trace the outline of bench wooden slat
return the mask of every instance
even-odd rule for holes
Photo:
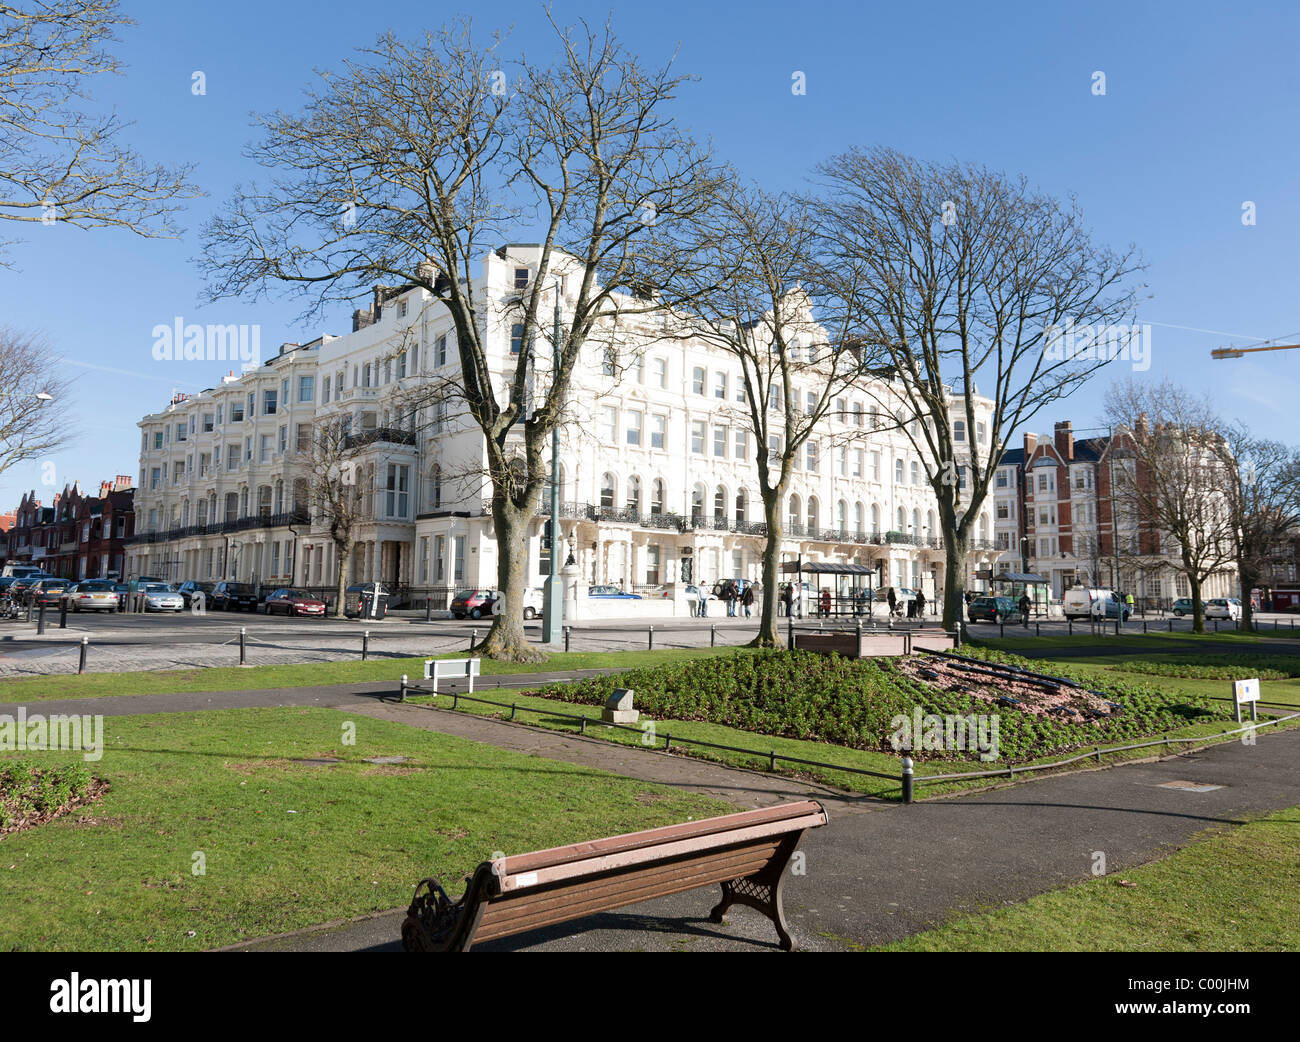
[[[539,890],[492,902],[485,909],[476,934],[477,940],[539,928],[712,884],[748,876],[761,871],[769,862],[780,844],[770,842],[760,847],[747,847],[739,851],[723,852],[708,860],[663,864],[620,872],[602,884],[584,885],[577,897],[568,888],[558,891]]]
[[[825,810],[815,801],[802,801],[675,825],[662,827],[599,840],[579,843],[505,858],[498,873],[502,878],[562,864],[656,845],[672,841],[715,835],[743,827],[819,815],[816,825],[826,824]],[[810,823],[805,827],[816,827]]]

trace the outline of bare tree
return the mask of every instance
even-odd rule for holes
[[[1300,523],[1300,452],[1281,443],[1253,437],[1245,425],[1238,423],[1226,429],[1222,445],[1224,470],[1227,478],[1224,489],[1232,521],[1232,530],[1242,609],[1240,628],[1250,630],[1253,625],[1253,607],[1251,593],[1277,558],[1278,550]]]
[[[63,222],[82,228],[119,226],[143,236],[174,236],[178,231],[171,221],[182,200],[200,195],[189,181],[193,164],[175,167],[149,166],[120,140],[127,126],[115,114],[93,115],[84,110],[90,78],[121,71],[119,60],[105,48],[116,40],[115,31],[133,22],[119,12],[117,0],[43,0],[18,4],[0,4],[0,220],[49,224]]]
[[[421,287],[448,309],[454,324],[463,402],[483,435],[503,607],[479,650],[498,658],[534,661],[542,656],[526,642],[522,621],[527,531],[549,472],[549,434],[560,419],[572,373],[594,326],[630,309],[627,291],[638,284],[638,255],[644,243],[697,212],[711,189],[708,156],[677,129],[666,111],[684,78],[667,69],[645,69],[619,45],[610,28],[556,29],[560,55],[552,66],[519,60],[508,77],[498,41],[478,48],[463,23],[410,45],[389,34],[336,74],[323,74],[302,114],[275,113],[261,120],[267,136],[251,155],[275,174],[271,187],[242,189],[206,231],[210,294],[263,293],[272,285],[291,285],[311,297],[310,315],[331,301],[354,300],[375,282]],[[490,248],[521,238],[541,243],[529,284],[504,302],[477,292],[478,266]],[[501,349],[501,318],[521,325],[524,344],[547,338],[556,292],[567,305],[556,360],[545,386],[528,350],[513,357]]]
[[[1234,470],[1222,424],[1208,399],[1196,397],[1168,381],[1139,383],[1131,379],[1111,386],[1106,395],[1105,414],[1115,433],[1112,439],[1112,539],[1121,538],[1119,528],[1159,540],[1159,550],[1177,560],[1189,584],[1193,606],[1193,632],[1204,633],[1203,585],[1212,577],[1230,568],[1236,555],[1235,519],[1226,490]]]
[[[314,525],[326,531],[334,547],[336,565],[334,618],[344,618],[348,570],[356,539],[357,524],[364,519],[364,478],[357,461],[357,442],[352,434],[345,415],[335,415],[316,424],[312,434],[308,472],[308,497]]]
[[[792,473],[803,453],[810,450],[830,466],[829,436],[815,443],[809,440],[826,418],[835,399],[861,374],[858,348],[846,345],[839,329],[828,333],[812,319],[812,300],[804,288],[815,256],[816,224],[805,200],[735,186],[716,195],[713,205],[684,231],[668,253],[668,269],[654,283],[674,310],[689,314],[683,335],[716,347],[739,360],[744,387],[744,404],[722,404],[723,415],[731,415],[751,433],[764,515],[763,598],[756,646],[774,646],[778,640],[776,614],[780,553],[786,530],[782,512]]]
[[[0,327],[0,474],[17,464],[47,455],[66,443],[73,433],[69,418],[71,382],[59,375],[58,359],[41,340],[8,327]]]
[[[1073,200],[1064,204],[1032,189],[1023,181],[972,165],[926,163],[885,148],[845,153],[821,165],[824,267],[843,313],[891,376],[884,393],[904,400],[901,427],[924,462],[936,500],[945,549],[944,626],[961,619],[969,539],[1010,435],[1047,405],[1071,393],[1121,350],[1104,332],[1126,337],[1135,295],[1127,280],[1141,267],[1132,247],[1120,254],[1093,245]],[[971,393],[977,381],[992,403],[987,450],[969,435],[960,445],[954,441],[952,408],[969,433],[976,430],[976,400]],[[1091,332],[1102,328],[1102,343],[1063,342],[1060,332],[1071,324]]]

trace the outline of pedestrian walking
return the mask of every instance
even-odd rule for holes
[[[918,590],[916,596],[916,618],[923,620],[923,613],[926,602],[926,600],[922,591]]]
[[[1026,593],[1022,593],[1022,595],[1018,602],[1018,606],[1022,616],[1022,624],[1026,630],[1028,627],[1031,602]]]
[[[707,584],[701,583],[698,588],[699,592],[699,613],[700,617],[707,617],[707,604],[710,596]]]
[[[724,588],[724,596],[726,600],[728,617],[736,617],[737,597],[738,592],[733,581],[728,580]]]
[[[822,617],[830,618],[831,610],[831,594],[829,588],[823,588],[820,595],[820,613]]]
[[[887,596],[887,600],[890,616],[893,617],[897,611],[897,598],[895,590],[892,586],[888,588]]]
[[[751,618],[755,597],[754,594],[754,583],[747,585],[741,598],[745,618]]]

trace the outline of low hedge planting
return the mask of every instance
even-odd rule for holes
[[[5,763],[0,769],[0,835],[43,823],[96,796],[103,787],[82,764],[41,768],[26,759]]]
[[[897,716],[912,717],[917,707],[925,714],[949,715],[998,714],[1001,762],[1019,762],[1102,744],[1121,744],[1200,723],[1230,719],[1225,710],[1206,699],[1166,694],[1146,684],[1097,675],[1087,684],[1121,707],[1109,717],[1077,724],[1000,705],[971,693],[944,689],[901,673],[892,658],[854,660],[805,652],[772,651],[639,669],[543,688],[538,695],[579,704],[603,705],[616,687],[634,689],[636,708],[651,718],[709,722],[762,734],[832,743],[852,748],[895,753],[892,741]],[[979,758],[974,751],[916,750],[913,758],[963,761]],[[984,651],[978,657],[1033,667],[1033,663],[1005,653]]]

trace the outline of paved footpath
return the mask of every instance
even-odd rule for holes
[[[806,874],[789,880],[785,904],[793,935],[804,950],[845,950],[899,939],[955,916],[1009,903],[1090,878],[1095,851],[1104,851],[1111,875],[1160,857],[1209,827],[1230,825],[1267,812],[1300,804],[1300,730],[1262,731],[1253,746],[1232,743],[1168,759],[1051,777],[985,792],[904,806],[836,792],[813,784],[432,707],[391,702],[391,683],[310,688],[143,696],[33,703],[31,711],[124,714],[265,705],[330,706],[722,798],[742,808],[810,797],[824,801],[831,823],[805,837]],[[746,908],[734,909],[722,927],[707,922],[716,894],[698,891],[484,945],[484,950],[778,950],[769,922]],[[357,920],[239,945],[239,950],[397,951],[402,909]],[[1220,786],[1205,793],[1164,784],[1181,781]],[[540,677],[501,678],[524,687]]]

